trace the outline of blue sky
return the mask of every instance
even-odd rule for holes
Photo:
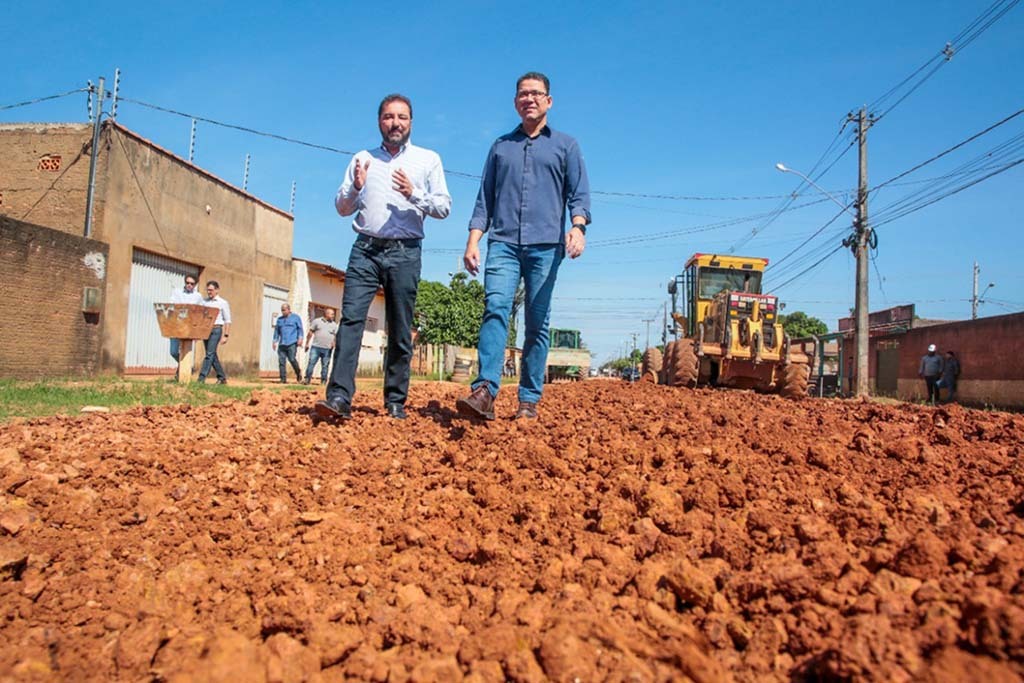
[[[991,5],[991,1],[868,2],[857,7],[837,2],[640,3],[608,5],[593,3],[227,3],[17,3],[4,10],[5,86],[0,105],[69,90],[122,69],[121,95],[201,116],[356,152],[379,142],[375,110],[382,95],[399,90],[414,100],[414,142],[440,152],[447,170],[478,175],[491,140],[518,124],[511,100],[519,73],[542,70],[553,80],[550,123],[579,139],[595,191],[710,198],[693,201],[595,194],[588,251],[561,269],[551,325],[579,329],[600,363],[617,354],[634,331],[643,346],[647,319],[660,315],[666,283],[694,251],[727,251],[779,260],[818,229],[839,210],[828,201],[763,219],[714,228],[708,225],[772,211],[783,199],[713,201],[719,197],[786,195],[798,187],[798,178],[774,170],[776,161],[807,173],[834,139],[847,112],[874,101],[928,60]],[[922,318],[969,318],[972,262],[980,262],[982,287],[993,281],[982,316],[1024,310],[1020,217],[1024,212],[1024,164],[878,228],[879,246],[871,271],[871,309],[913,302]],[[1024,7],[1017,6],[956,54],[869,131],[869,185],[877,185],[1024,107]],[[344,266],[353,237],[349,223],[333,213],[333,196],[349,158],[199,123],[195,162],[240,185],[246,152],[252,155],[249,191],[287,210],[292,180],[297,183],[294,254]],[[788,306],[824,319],[832,329],[853,304],[854,263],[845,249],[788,283],[842,239],[850,223],[844,216],[765,278]],[[450,175],[453,210],[447,221],[428,221],[423,277],[445,281],[458,266],[477,181]],[[187,156],[189,120],[122,102],[117,120],[173,151]],[[1024,132],[1024,115],[900,181],[929,181]],[[85,96],[0,112],[0,121],[84,121]],[[857,182],[855,147],[818,181],[843,201]],[[933,181],[887,187],[870,196],[870,217],[907,193],[933,188]],[[826,164],[847,146],[848,127]],[[809,189],[793,205],[822,198]],[[1003,161],[1024,157],[1018,144]],[[602,246],[601,240],[635,240]]]

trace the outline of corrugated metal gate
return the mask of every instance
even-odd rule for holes
[[[273,336],[275,323],[280,314],[280,308],[282,304],[288,303],[289,290],[265,284],[263,290],[263,297],[261,327],[261,338],[260,369],[261,373],[271,373],[276,376],[278,369],[278,359],[277,354],[273,347]]]
[[[159,372],[165,369],[174,369],[176,364],[169,354],[169,340],[164,338],[161,334],[153,307],[153,303],[170,302],[172,291],[182,288],[184,276],[189,275],[198,278],[201,269],[197,266],[149,252],[133,249],[126,342],[125,371],[134,373]]]

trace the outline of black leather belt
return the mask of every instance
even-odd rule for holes
[[[380,249],[386,249],[391,248],[396,245],[400,244],[406,247],[420,247],[422,240],[413,238],[405,239],[393,239],[372,237],[361,233],[357,237],[357,241],[361,242]]]

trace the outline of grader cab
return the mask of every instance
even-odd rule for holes
[[[674,297],[681,295],[682,305],[672,316],[683,337],[666,345],[659,380],[666,384],[692,387],[706,385],[751,389],[794,397],[806,394],[809,372],[809,357],[801,351],[792,348],[779,320],[780,306],[777,296],[761,293],[761,283],[768,259],[697,253],[689,259],[683,272],[669,287]]]

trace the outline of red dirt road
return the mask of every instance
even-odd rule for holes
[[[377,394],[360,394],[355,419],[344,426],[311,423],[312,393],[258,393],[253,400],[196,408],[135,409],[127,413],[15,423],[0,428],[0,680],[315,681],[688,681],[840,680],[1017,681],[1024,672],[1024,416],[964,410],[809,400],[791,401],[748,393],[591,382],[549,387],[538,421],[476,424],[459,419],[451,409],[463,386],[415,384],[405,423],[384,417]],[[498,406],[500,416],[514,412],[513,391],[504,391]]]

